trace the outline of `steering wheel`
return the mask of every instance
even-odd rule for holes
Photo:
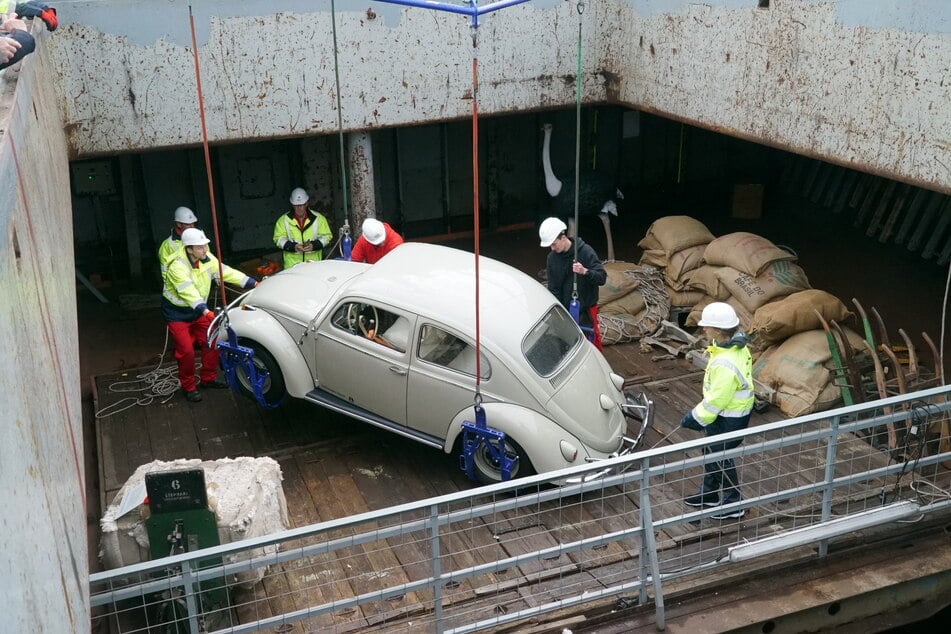
[[[349,329],[355,334],[359,333],[368,339],[373,340],[379,328],[379,317],[377,309],[374,306],[365,304],[353,304],[348,311],[347,321]]]

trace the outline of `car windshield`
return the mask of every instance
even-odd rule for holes
[[[522,351],[528,361],[535,371],[542,376],[549,376],[559,367],[568,354],[581,341],[581,332],[568,313],[556,304],[528,334],[522,343]]]

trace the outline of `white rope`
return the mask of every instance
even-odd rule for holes
[[[114,393],[137,393],[141,395],[126,397],[99,410],[95,415],[96,419],[104,418],[127,410],[136,406],[149,406],[157,399],[161,399],[161,403],[168,402],[180,386],[177,371],[177,366],[174,362],[163,366],[164,357],[166,353],[169,335],[167,328],[165,341],[158,365],[150,371],[135,376],[133,380],[112,382],[108,387],[108,391]]]

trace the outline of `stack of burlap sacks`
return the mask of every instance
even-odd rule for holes
[[[688,216],[670,216],[656,220],[638,245],[644,251],[638,265],[616,262],[608,265],[607,301],[599,301],[599,307],[607,316],[599,325],[609,333],[621,305],[638,307],[640,286],[635,284],[628,291],[633,297],[618,294],[634,270],[654,269],[661,278],[671,307],[690,309],[685,326],[696,326],[703,308],[714,300],[729,303],[739,316],[742,328],[751,338],[750,348],[754,355],[754,379],[775,391],[772,399],[784,413],[793,416],[831,408],[840,402],[840,391],[833,381],[832,356],[816,310],[827,320],[841,322],[852,315],[840,299],[822,290],[812,289],[805,273],[796,263],[797,255],[753,233],[739,232],[716,237],[700,222]],[[849,329],[845,329],[854,346],[861,348],[861,338]]]

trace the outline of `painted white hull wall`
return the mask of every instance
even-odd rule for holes
[[[686,0],[589,0],[581,19],[584,103],[617,103],[938,190],[951,192],[951,109],[947,108],[951,67],[951,3],[938,0],[912,2],[849,0],[772,0],[768,9],[758,9],[756,0],[725,0],[697,3]],[[337,131],[333,23],[337,24],[342,126],[347,130],[362,130],[470,117],[472,112],[472,31],[467,16],[375,2],[339,1],[333,17],[329,2],[297,0],[267,3],[245,0],[192,0],[209,138],[213,143],[325,134]],[[51,42],[65,111],[68,143],[74,157],[199,144],[201,133],[187,0],[65,3],[60,9],[61,27]],[[579,23],[575,2],[537,0],[482,16],[477,32],[479,65],[478,112],[485,115],[574,105]]]
[[[3,537],[0,564],[5,576],[0,602],[3,632],[73,633],[89,630],[86,518],[80,376],[69,173],[62,123],[53,87],[47,78],[50,68],[47,51],[48,35],[42,28],[35,32],[37,51],[20,63],[20,72],[4,71],[0,84],[0,333],[4,362],[0,368],[0,482],[0,527]]]

